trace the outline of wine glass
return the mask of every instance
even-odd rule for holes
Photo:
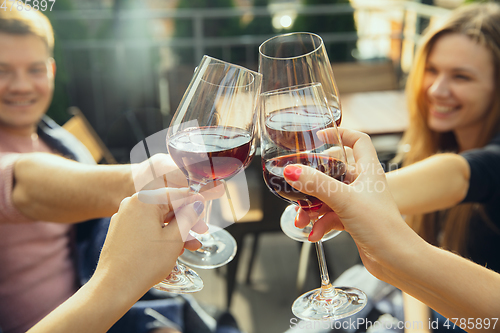
[[[289,185],[284,178],[283,172],[286,166],[292,164],[303,164],[314,168],[340,181],[344,179],[347,169],[347,161],[344,149],[336,125],[334,115],[328,106],[320,83],[312,83],[265,92],[261,94],[260,122],[261,140],[261,151],[264,179],[268,187],[274,194],[287,201],[294,203],[310,214],[313,223],[318,217],[316,211],[322,207],[323,203],[316,197],[305,194]],[[361,310],[366,304],[366,295],[359,289],[347,287],[333,287],[330,282],[322,242],[315,242],[320,269],[321,281],[321,288],[310,291],[297,298],[292,306],[292,311],[299,319],[312,320],[340,319],[351,315]],[[317,132],[324,129],[335,130],[335,138],[326,143]],[[330,186],[335,183],[329,184],[307,184],[304,186]]]
[[[322,38],[316,34],[304,32],[297,32],[275,36],[263,42],[259,48],[259,72],[263,74],[262,92],[270,91],[281,88],[316,82],[321,83],[327,103],[338,126],[340,125],[342,113],[339,95],[332,69]],[[286,235],[295,240],[306,242],[312,229],[310,225],[303,229],[295,227],[294,222],[296,211],[294,206],[290,206],[285,209],[280,221],[281,226]],[[323,240],[329,240],[340,233],[336,231],[330,231],[324,235]]]
[[[167,133],[167,149],[173,160],[186,176],[191,190],[197,194],[207,184],[233,176],[239,172],[252,154],[256,117],[256,106],[261,86],[262,75],[242,67],[219,60],[205,55],[198,66],[173,118]],[[202,289],[202,279],[192,270],[178,262],[172,274],[154,287],[172,292],[193,292]],[[236,244],[223,244],[227,247]]]
[[[203,234],[197,234],[192,231],[192,235],[202,243],[202,246],[196,251],[185,250],[182,255],[178,258],[180,262],[192,267],[204,269],[214,269],[226,265],[235,257],[237,249],[237,243],[233,236],[223,228],[225,226],[222,220],[217,221],[217,223],[213,222],[213,216],[211,216],[212,206],[212,201],[206,202],[205,219],[209,229],[207,233]],[[242,167],[245,168],[249,165],[255,155],[256,150],[255,137],[251,144],[250,154]],[[234,213],[234,209],[231,205],[232,202],[224,180],[219,180],[224,186],[225,194],[228,199],[233,217],[233,221],[237,220],[236,214]]]

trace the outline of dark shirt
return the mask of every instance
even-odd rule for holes
[[[478,209],[475,211],[471,220],[469,237],[467,247],[470,259],[479,264],[500,272],[500,164],[500,133],[493,138],[489,144],[482,148],[467,151],[461,154],[469,163],[471,172],[468,192],[463,202],[477,203],[481,204],[485,214],[480,214]]]

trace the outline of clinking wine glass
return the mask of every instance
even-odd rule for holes
[[[201,234],[191,233],[195,238],[201,242],[202,246],[196,251],[185,250],[182,255],[178,258],[180,262],[192,267],[204,269],[214,269],[225,265],[231,261],[235,256],[237,251],[237,243],[233,236],[219,225],[213,224],[212,207],[213,200],[206,203],[205,216],[205,220],[209,229],[207,233]],[[243,168],[247,167],[255,155],[256,150],[255,139],[251,144],[251,152],[244,164]],[[225,190],[225,194],[229,202],[232,202],[224,180],[220,180]],[[233,220],[236,221],[236,215],[232,210],[233,216]],[[233,210],[231,203],[229,209]]]
[[[338,90],[330,62],[322,38],[316,34],[304,32],[297,32],[275,36],[263,42],[259,48],[259,72],[263,74],[262,92],[266,92],[287,87],[312,83],[321,83],[328,106],[338,126],[340,125],[342,113]],[[295,240],[306,242],[311,231],[310,225],[303,229],[296,228],[294,224],[296,213],[294,206],[288,206],[281,217],[281,226],[286,235]],[[329,240],[340,233],[335,231],[331,231],[324,235],[323,240]]]
[[[323,203],[314,196],[307,195],[289,185],[284,178],[283,173],[286,166],[292,164],[300,164],[312,167],[340,181],[344,179],[347,169],[347,162],[345,152],[336,125],[334,115],[328,106],[320,83],[313,83],[269,91],[261,94],[260,122],[261,140],[261,151],[264,179],[268,187],[275,195],[300,207],[310,214],[311,222],[315,222],[318,218],[316,211],[322,207]],[[361,310],[366,304],[366,295],[359,289],[348,287],[335,287],[330,284],[322,242],[315,242],[320,269],[321,281],[321,288],[310,291],[297,298],[292,306],[292,311],[299,319],[312,320],[340,319],[354,314]],[[333,130],[335,134],[329,136],[328,144],[317,132],[325,129]],[[314,186],[317,184],[309,184],[306,186]]]
[[[262,77],[259,73],[205,55],[198,66],[173,118],[167,133],[167,149],[173,160],[186,176],[191,190],[197,193],[207,184],[228,178],[236,174],[242,169],[253,152],[253,147],[256,118],[256,106],[261,86]],[[198,291],[203,287],[202,279],[192,270],[178,262],[172,273],[155,288],[177,293],[182,293]],[[223,244],[227,247],[232,244]]]

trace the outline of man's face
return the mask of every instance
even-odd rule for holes
[[[55,65],[44,42],[39,37],[32,35],[17,35],[0,33],[0,128],[21,134],[30,133],[36,128],[36,124],[47,110],[52,98],[54,83]]]

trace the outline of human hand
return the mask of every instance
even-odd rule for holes
[[[319,171],[309,167],[298,164],[287,166],[284,171],[285,179],[295,188],[307,194],[312,195],[323,201],[328,207],[323,207],[325,215],[316,222],[309,238],[312,241],[318,241],[328,229],[345,230],[350,233],[357,245],[362,259],[368,269],[376,269],[374,262],[384,257],[386,250],[401,246],[393,243],[397,238],[392,237],[402,231],[410,230],[400,216],[398,209],[388,189],[384,172],[379,162],[374,148],[369,137],[365,134],[359,132],[338,128],[345,146],[353,148],[353,155],[356,162],[351,165],[346,176],[346,183],[340,182]],[[306,212],[300,211],[298,220],[305,219],[310,222]],[[328,131],[317,132],[328,137]]]
[[[136,191],[156,189],[163,187],[187,187],[188,183],[185,175],[177,166],[169,154],[158,153],[140,163],[135,163],[131,165],[132,171],[132,176]]]
[[[306,212],[299,207],[295,207],[297,214],[294,222],[296,227],[302,229],[309,225],[311,218],[317,219],[319,215],[323,217],[314,223],[311,231],[308,240],[312,242],[318,242],[324,235],[338,226],[338,215],[327,205],[323,205],[319,210],[312,212]],[[330,138],[330,135],[335,135],[335,131],[332,129],[328,129],[317,132],[319,139],[326,143],[337,142],[337,138]],[[344,145],[344,149],[350,170],[356,163],[354,156],[354,152],[351,147]],[[344,182],[348,182],[353,181],[354,174],[350,172]],[[329,149],[339,150],[339,147],[333,147]],[[326,150],[324,153],[328,154],[329,150]],[[339,155],[336,153],[332,155]]]
[[[203,196],[193,193],[187,188],[178,189],[162,188],[156,190],[142,191],[122,201],[118,212],[112,217],[107,237],[98,264],[95,275],[106,278],[110,281],[127,284],[123,287],[144,293],[152,286],[168,276],[175,264],[176,259],[181,253],[184,247],[191,249],[199,248],[200,244],[197,240],[188,240],[188,233],[191,229],[200,233],[207,231],[206,225],[200,219],[204,204]]]
[[[132,175],[134,182],[135,188],[137,192],[144,190],[152,190],[167,187],[174,188],[187,187],[188,183],[185,175],[177,166],[169,154],[157,153],[150,158],[140,163],[132,164]],[[225,192],[223,185],[219,182],[210,182],[201,188],[200,193],[207,200],[214,200],[221,197]]]

